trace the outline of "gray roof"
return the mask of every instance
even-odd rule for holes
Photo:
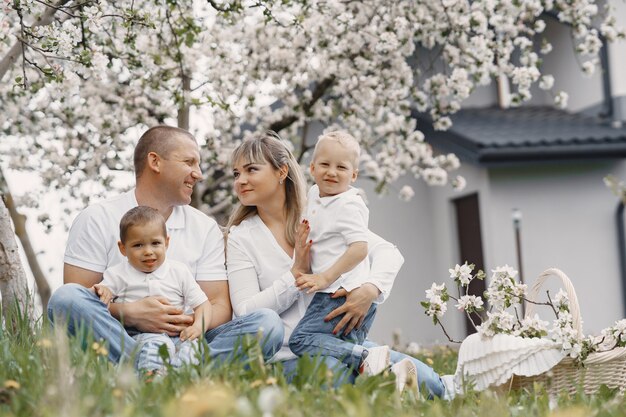
[[[485,164],[573,159],[610,158],[626,158],[626,127],[613,128],[609,121],[577,113],[572,113],[549,107],[527,106],[511,109],[501,109],[497,107],[465,109],[451,116],[454,125],[446,132],[433,131],[429,117],[414,113],[418,121],[418,128],[424,132],[427,141],[436,147],[448,152],[454,152],[462,159]]]

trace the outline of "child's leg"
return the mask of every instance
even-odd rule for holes
[[[330,294],[322,293],[317,293],[313,298],[304,316],[293,331],[289,341],[289,347],[296,355],[301,356],[306,353],[312,356],[319,354],[331,356],[341,360],[347,365],[356,369],[360,366],[365,349],[360,345],[365,339],[367,333],[372,324],[376,309],[375,304],[371,306],[364,320],[362,328],[351,332],[347,335],[332,335],[334,328],[341,318],[338,317],[326,323],[323,318],[336,308],[345,303],[345,297],[333,299]]]
[[[172,366],[179,367],[186,363],[187,364],[196,365],[199,363],[199,359],[200,345],[199,347],[200,338],[192,341],[187,340],[181,342],[179,337],[173,337],[172,340],[176,348],[176,352],[174,357],[172,361]]]
[[[159,353],[159,348],[164,344],[167,348],[171,360],[175,354],[175,347],[173,342],[169,336],[165,334],[147,333],[142,333],[133,337],[139,343],[140,348],[136,362],[138,370],[156,370],[161,369],[164,365],[163,361]]]

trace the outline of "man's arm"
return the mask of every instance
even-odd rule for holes
[[[198,281],[198,283],[207,296],[212,306],[212,311],[211,322],[208,327],[209,330],[217,327],[231,320],[232,318],[232,310],[229,293],[228,282],[227,280],[221,280],[217,281]]]
[[[103,273],[93,271],[76,266],[64,263],[63,276],[64,280],[64,284],[71,283],[76,283],[81,285],[87,288],[91,288],[94,285],[102,281]]]

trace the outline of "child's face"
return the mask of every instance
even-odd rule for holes
[[[338,142],[333,140],[324,140],[318,144],[317,150],[313,160],[310,166],[310,171],[315,181],[319,188],[321,197],[331,196],[339,194],[348,190],[351,183],[355,181],[357,177],[358,171],[354,164],[354,155],[352,151]]]
[[[164,262],[169,241],[169,237],[163,235],[162,225],[157,222],[150,222],[146,224],[131,226],[128,230],[125,242],[117,242],[122,255],[126,256],[130,264],[139,271],[146,273],[152,272],[159,268]]]

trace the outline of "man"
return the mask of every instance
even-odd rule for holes
[[[123,320],[124,326],[146,333],[166,333],[175,337],[194,320],[178,308],[169,305],[165,298],[154,295],[132,303],[111,303],[108,309],[89,288],[101,281],[105,269],[124,260],[117,246],[120,219],[125,212],[138,205],[149,206],[159,211],[165,219],[170,242],[168,257],[187,264],[212,305],[212,320],[205,335],[212,357],[222,360],[232,354],[239,338],[246,334],[256,336],[261,329],[265,338],[262,342],[264,354],[267,360],[281,347],[283,336],[282,322],[274,311],[264,310],[231,321],[232,313],[224,264],[224,249],[222,233],[215,221],[189,205],[194,185],[202,178],[199,162],[200,158],[199,149],[194,137],[185,130],[168,126],[156,126],[145,132],[136,146],[134,156],[136,187],[123,195],[88,207],[77,216],[70,230],[64,261],[64,285],[54,293],[49,303],[48,314],[52,321],[63,317],[67,322],[69,332],[74,333],[79,325],[90,325],[96,340],[104,339],[109,345],[109,359],[114,362],[128,359],[136,349],[136,343],[123,328],[117,319]]]

